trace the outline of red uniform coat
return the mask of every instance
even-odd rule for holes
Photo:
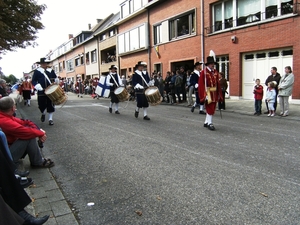
[[[218,71],[214,69],[211,72],[207,66],[204,71],[202,69],[201,74],[198,83],[198,92],[200,100],[200,102],[205,102],[206,111],[209,115],[213,115],[215,111],[217,101],[223,101],[223,97],[221,88],[219,80],[219,75]],[[213,91],[210,91],[211,101],[212,101],[209,105],[206,99],[207,95],[206,88],[206,86],[208,91],[210,87],[211,88],[217,88]],[[206,80],[206,84],[205,86],[205,82]]]

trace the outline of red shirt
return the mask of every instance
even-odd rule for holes
[[[254,99],[257,100],[262,100],[263,98],[263,86],[261,85],[255,85],[254,88],[254,92],[253,90],[254,95]]]
[[[9,145],[13,144],[13,142],[19,139],[24,140],[32,139],[33,138],[40,137],[44,136],[44,132],[39,129],[32,121],[28,120],[23,120],[13,116],[11,116],[2,112],[0,112],[0,126],[2,130],[5,134]]]

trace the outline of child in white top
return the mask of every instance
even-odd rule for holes
[[[275,111],[274,106],[276,95],[275,87],[275,83],[273,82],[269,82],[268,84],[268,88],[266,94],[266,99],[268,103],[269,111],[268,117],[273,117],[275,115]]]

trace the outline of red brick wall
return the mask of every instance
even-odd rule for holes
[[[298,75],[300,72],[300,58],[298,57],[300,53],[300,40],[299,36],[300,32],[300,16],[289,18],[253,26],[230,31],[210,36],[206,34],[205,41],[205,55],[209,54],[209,50],[212,48],[217,55],[229,55],[230,63],[229,71],[230,77],[230,92],[232,96],[242,96],[242,59],[241,57],[242,53],[254,51],[291,47],[293,48],[293,65],[291,65],[295,76],[295,80],[293,92],[293,99],[300,99],[300,79],[297,79]],[[218,1],[214,0],[205,0],[205,27],[211,26],[210,9],[211,8],[210,4]],[[231,38],[234,34],[237,38],[237,43],[231,43]]]
[[[167,71],[171,71],[171,62],[188,60],[201,61],[201,56],[200,21],[200,6],[199,1],[191,0],[173,0],[171,1],[166,1],[158,5],[150,10],[150,31],[151,43],[150,41],[151,49],[151,63],[153,69],[153,64],[162,63],[162,72],[164,78]],[[154,48],[153,31],[153,25],[194,9],[196,9],[196,35],[188,37],[189,38],[180,39],[158,45],[159,49],[160,58],[157,58]]]

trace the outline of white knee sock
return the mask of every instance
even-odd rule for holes
[[[203,111],[204,106],[202,105],[200,105],[200,111]]]
[[[118,111],[118,103],[115,103],[115,111]]]
[[[147,116],[147,108],[143,108],[144,116],[144,117]]]
[[[30,105],[30,99],[28,99],[27,102],[28,105]]]
[[[136,112],[139,112],[139,107],[136,107]]]
[[[111,101],[110,104],[109,108],[112,108],[113,103]]]
[[[49,120],[53,120],[53,112],[52,112],[50,113],[49,114]]]
[[[48,109],[45,109],[42,114],[45,115],[46,114],[46,110]]]

